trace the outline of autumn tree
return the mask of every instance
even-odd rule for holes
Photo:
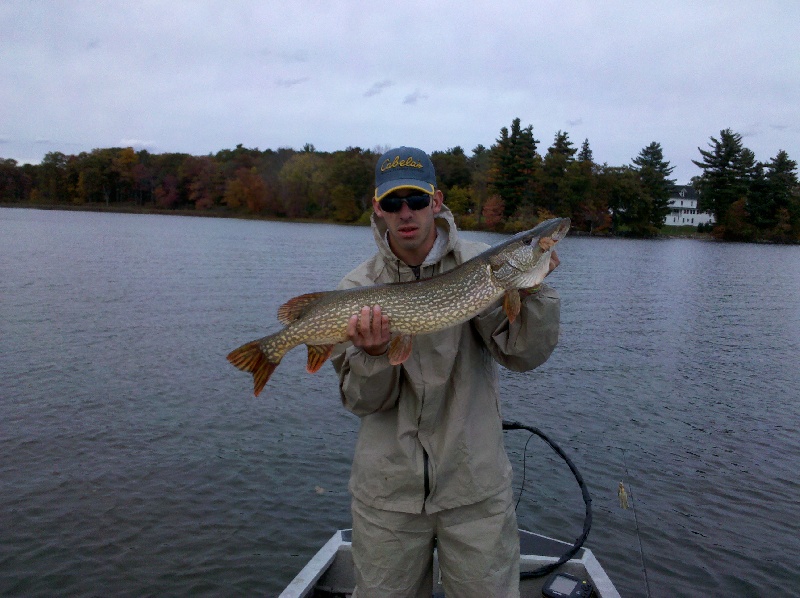
[[[333,219],[340,222],[352,222],[356,220],[367,210],[371,207],[371,199],[374,193],[374,163],[376,159],[373,154],[358,147],[349,147],[345,151],[335,152],[331,157],[328,179],[330,187],[330,198]]]
[[[263,180],[259,175],[255,167],[248,168],[242,167],[235,172],[234,176],[226,181],[224,194],[222,200],[224,204],[233,209],[246,209],[248,213],[259,214],[265,210],[267,203],[267,189]]]
[[[283,166],[279,175],[281,187],[281,196],[286,213],[290,217],[309,217],[324,218],[329,197],[329,191],[326,183],[327,173],[324,167],[322,155],[306,150],[292,156]]]
[[[499,195],[495,194],[489,197],[483,207],[482,214],[483,225],[489,230],[498,229],[503,221],[505,212],[505,208],[503,199]]]
[[[202,210],[210,209],[222,201],[223,190],[223,183],[216,161],[210,156],[188,156],[183,162],[179,169],[179,181],[186,191],[186,198],[189,204],[193,205],[195,209]]]

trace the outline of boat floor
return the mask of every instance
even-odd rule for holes
[[[320,598],[336,598],[351,597],[355,584],[354,567],[352,559],[350,530],[339,530],[287,587],[280,598],[304,598],[308,596]],[[520,529],[520,568],[522,572],[533,571],[543,566],[557,561],[570,545],[564,542]],[[573,558],[559,567],[557,571],[568,573],[593,584],[596,598],[619,598],[619,594],[589,548],[581,548]],[[523,580],[520,584],[520,598],[541,598],[542,587],[549,576]],[[434,552],[434,586],[432,592],[434,598],[444,598],[444,589],[439,582],[438,561]]]

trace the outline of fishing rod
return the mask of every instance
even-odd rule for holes
[[[545,565],[537,569],[520,573],[520,579],[527,579],[541,577],[550,573],[573,557],[580,549],[588,536],[592,521],[591,497],[587,487],[579,471],[572,461],[560,447],[551,439],[537,428],[514,421],[502,420],[502,430],[525,430],[541,438],[565,461],[572,472],[580,488],[585,505],[585,515],[582,533],[573,544],[556,562]],[[522,487],[520,491],[520,499],[524,488],[525,470],[523,466],[523,474]]]

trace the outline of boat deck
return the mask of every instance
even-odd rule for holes
[[[343,598],[351,596],[355,583],[354,569],[351,551],[351,530],[339,530],[320,550],[281,594],[281,598]],[[521,549],[520,572],[532,571],[558,560],[571,544],[520,529],[520,545]],[[573,558],[559,567],[557,571],[571,574],[594,584],[596,598],[621,598],[613,584],[589,549],[582,547]],[[540,578],[522,580],[520,586],[520,598],[541,598],[541,589],[548,576]],[[436,582],[432,592],[433,598],[441,598],[445,596],[443,586]],[[438,580],[438,560],[434,559],[434,579]]]

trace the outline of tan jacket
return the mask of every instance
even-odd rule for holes
[[[386,355],[372,356],[348,343],[338,346],[332,361],[339,375],[341,397],[345,407],[362,419],[348,488],[354,497],[373,508],[411,513],[432,512],[477,503],[506,489],[511,484],[511,468],[504,448],[498,388],[498,363],[514,371],[528,371],[546,361],[558,342],[560,302],[557,292],[543,284],[540,292],[524,299],[520,316],[510,325],[499,303],[466,323],[436,333],[414,337],[412,355],[400,366],[391,366]],[[383,220],[372,215],[372,228],[380,251],[347,275],[339,284],[340,289],[416,279],[413,271],[390,251]],[[488,245],[459,239],[451,212],[445,206],[437,218],[437,241],[421,269],[420,278],[429,278],[453,268],[484,251]]]

